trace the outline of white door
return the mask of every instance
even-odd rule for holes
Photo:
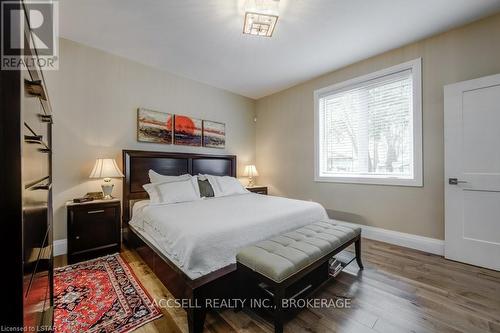
[[[496,75],[445,86],[445,97],[445,258],[493,269],[500,270],[500,75]]]

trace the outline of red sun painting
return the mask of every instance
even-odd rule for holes
[[[198,146],[202,146],[202,120],[198,119],[180,115],[174,115],[174,143],[179,145]]]

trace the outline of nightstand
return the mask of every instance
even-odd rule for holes
[[[246,187],[247,190],[254,193],[266,195],[268,194],[268,187],[266,186],[255,186],[251,187]]]
[[[68,252],[67,256],[69,264],[84,260],[95,258],[104,255],[119,252],[121,247],[121,203],[119,199],[112,199],[108,200],[96,200],[84,203],[77,203],[69,202],[66,204],[67,208],[67,236]]]

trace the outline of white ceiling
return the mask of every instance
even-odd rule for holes
[[[186,77],[253,98],[260,98],[320,75],[380,53],[472,21],[500,10],[500,0],[280,0],[280,16],[272,39],[242,34],[243,18],[243,0],[60,0],[60,32],[63,37]]]

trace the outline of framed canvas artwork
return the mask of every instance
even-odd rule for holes
[[[137,137],[138,141],[143,142],[171,144],[173,139],[173,118],[172,114],[155,111],[142,108],[139,108],[137,115]]]
[[[197,146],[202,146],[202,120],[186,116],[180,115],[174,115],[174,144],[178,145]]]
[[[203,146],[211,148],[225,148],[225,124],[223,123],[204,120],[203,123]]]

